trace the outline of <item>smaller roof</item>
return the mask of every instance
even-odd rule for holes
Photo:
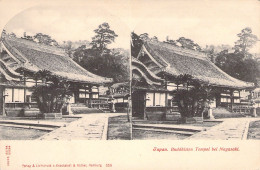
[[[160,86],[153,85],[149,85],[145,87],[141,86],[137,86],[133,87],[133,89],[138,91],[138,90],[142,91],[142,90],[146,91],[157,92],[170,92],[170,90],[168,90],[165,88],[160,87]]]
[[[119,83],[115,83],[110,87],[115,89],[117,88],[124,87],[129,87],[130,83],[129,85],[129,82],[121,82]]]

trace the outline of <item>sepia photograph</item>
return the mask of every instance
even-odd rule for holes
[[[179,170],[208,169],[220,170],[225,169],[235,170],[240,169],[259,169],[260,151],[260,0],[149,0],[99,0],[0,0],[0,170],[20,170],[35,169],[39,170],[106,169],[127,170],[138,169],[175,169]]]
[[[200,10],[190,8],[190,3],[172,3],[177,5],[166,8],[158,13],[152,13],[136,26],[131,35],[132,77],[132,99],[133,133],[134,139],[170,139],[179,140],[186,139],[191,140],[196,139],[227,140],[260,139],[260,95],[260,62],[259,17],[252,17],[253,14],[243,12],[249,10],[249,5],[242,8],[230,9],[231,3],[219,3],[215,1],[211,6],[200,6]]]
[[[1,100],[0,140],[7,140],[91,140],[130,139],[129,110],[128,104],[129,96],[129,59],[130,53],[129,32],[127,26],[118,18],[101,8],[97,9],[90,6],[83,7],[76,4],[72,5],[39,5],[23,11],[7,22],[1,34],[1,66],[0,70],[1,80]]]

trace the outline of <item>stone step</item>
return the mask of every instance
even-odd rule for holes
[[[186,126],[176,125],[160,124],[133,124],[133,128],[151,128],[155,129],[170,130],[178,131],[193,132],[199,132],[205,130],[205,128],[192,126]]]
[[[31,122],[29,123],[28,121],[22,122],[10,120],[11,121],[5,120],[1,120],[0,123],[2,125],[12,125],[27,126],[41,127],[46,128],[57,128],[61,126],[58,125],[49,124],[35,123]]]
[[[134,127],[133,130],[137,130],[152,131],[158,132],[171,133],[175,133],[179,134],[186,135],[190,136],[195,134],[197,132],[190,132],[182,131],[170,130],[160,129],[146,128],[140,128]]]
[[[32,129],[38,130],[45,131],[49,132],[54,130],[55,129],[57,128],[44,127],[32,126],[24,125],[10,124],[0,124],[0,126],[11,127],[17,128]]]

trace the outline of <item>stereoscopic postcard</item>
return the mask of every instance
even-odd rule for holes
[[[39,170],[116,169],[260,169],[260,0],[221,1],[215,0],[153,0],[149,1],[143,0],[104,0],[100,1],[88,0],[51,0],[0,0],[0,170]]]

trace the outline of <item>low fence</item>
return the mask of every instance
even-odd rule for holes
[[[232,110],[232,112],[237,113],[243,114],[246,115],[252,115],[254,107],[250,106],[234,106]]]

